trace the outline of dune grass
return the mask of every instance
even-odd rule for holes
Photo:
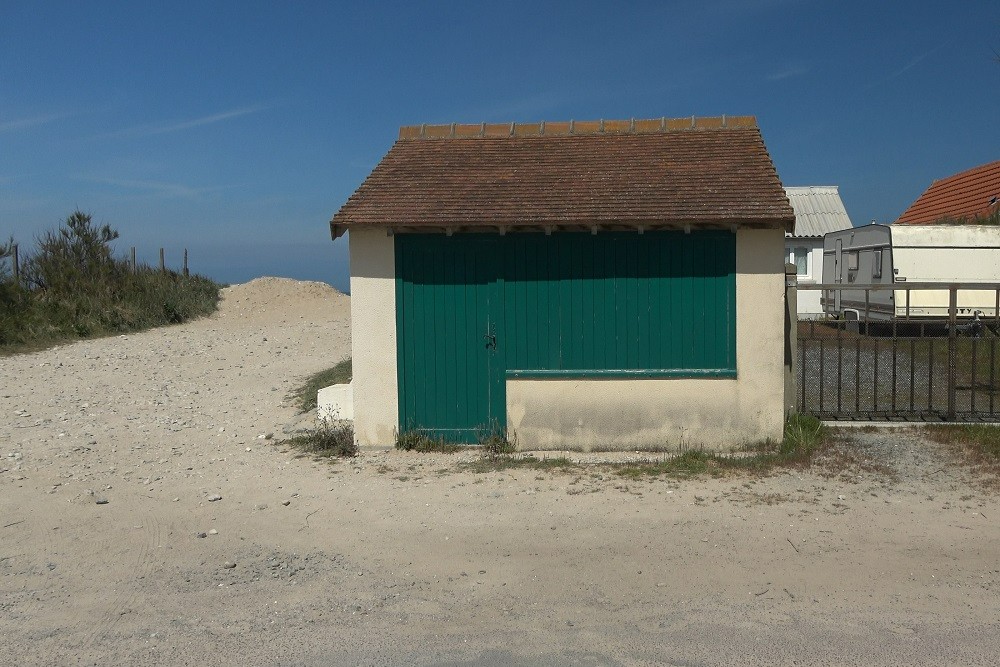
[[[205,277],[197,275],[185,276],[172,271],[160,271],[144,265],[133,268],[126,260],[115,257],[110,244],[119,234],[108,226],[98,227],[93,224],[90,215],[76,211],[56,230],[44,234],[38,239],[36,248],[25,253],[19,279],[14,278],[11,259],[11,243],[0,244],[0,354],[35,350],[70,340],[126,333],[182,322],[215,312],[220,296],[220,285]]]
[[[965,424],[963,425],[931,425],[924,428],[926,434],[933,440],[949,447],[965,462],[994,477],[1000,476],[1000,425],[992,424]]]
[[[352,361],[349,356],[332,367],[316,373],[305,378],[301,385],[292,391],[290,395],[291,399],[301,412],[307,412],[317,407],[317,394],[320,389],[336,384],[350,383],[352,378]]]

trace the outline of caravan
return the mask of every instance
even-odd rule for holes
[[[822,284],[844,287],[823,291],[823,307],[826,314],[837,318],[883,320],[910,318],[947,318],[949,314],[949,290],[944,286],[959,283],[1000,283],[1000,227],[989,225],[870,225],[829,233],[824,236]],[[957,306],[958,317],[995,317],[1000,293],[992,287],[987,289],[963,289],[958,293]],[[906,290],[907,285],[915,283],[942,283],[943,289]],[[895,285],[896,289],[864,290],[867,285]]]

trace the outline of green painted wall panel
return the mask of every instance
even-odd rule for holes
[[[503,256],[504,308],[509,325],[503,336],[507,346],[505,362],[507,370],[632,370],[735,369],[735,235],[727,231],[690,233],[672,232],[584,234],[566,233],[553,235],[529,234],[510,235],[499,240]]]

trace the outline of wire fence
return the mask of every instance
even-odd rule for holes
[[[12,276],[16,283],[21,283],[22,267],[19,246],[16,242],[10,245],[10,253]],[[136,247],[132,246],[128,258],[128,263],[134,273],[138,270]],[[188,254],[188,249],[184,247],[182,265],[180,272],[185,277],[189,277]],[[165,250],[161,247],[159,251],[158,267],[161,272],[167,272],[168,270],[165,260]]]

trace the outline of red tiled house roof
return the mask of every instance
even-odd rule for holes
[[[973,222],[989,216],[1000,209],[1000,161],[995,161],[934,182],[930,186],[897,220],[895,224],[924,224],[942,221],[957,222]]]
[[[637,228],[747,226],[792,229],[795,217],[753,117],[699,118],[549,123],[415,126],[401,128],[397,142],[329,223],[334,239],[354,226],[377,226],[404,230],[471,231],[478,229],[633,229]]]

